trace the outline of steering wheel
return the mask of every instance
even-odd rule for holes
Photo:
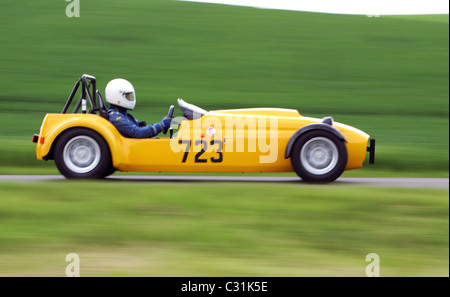
[[[166,118],[173,118],[174,109],[174,105],[171,105],[170,107],[167,115]],[[163,134],[167,134],[169,128],[165,128],[167,129],[164,129]]]

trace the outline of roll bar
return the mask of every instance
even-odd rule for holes
[[[103,101],[102,97],[100,93],[96,87],[96,79],[93,75],[83,74],[77,81],[74,86],[62,111],[62,114],[65,114],[70,106],[81,84],[81,95],[77,102],[73,111],[73,113],[77,113],[82,106],[82,112],[86,114],[87,110],[85,107],[85,105],[88,101],[91,107],[89,113],[96,114],[97,111],[101,116],[104,116],[104,112],[106,112],[106,108]]]

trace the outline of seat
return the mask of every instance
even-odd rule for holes
[[[97,89],[96,94],[97,92],[98,106],[99,115],[106,119],[107,120],[109,120],[109,115],[107,110],[104,104],[103,99],[99,91]]]

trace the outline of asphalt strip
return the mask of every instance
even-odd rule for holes
[[[124,181],[151,182],[258,182],[265,183],[269,182],[274,183],[296,183],[305,185],[309,184],[302,182],[298,177],[239,176],[161,176],[154,176],[114,175],[105,179],[105,181],[117,182]],[[365,186],[388,187],[417,188],[432,188],[449,189],[449,178],[360,178],[342,177],[329,185],[346,185]],[[0,181],[33,182],[37,182],[61,180],[66,179],[62,176],[58,175],[0,175]]]

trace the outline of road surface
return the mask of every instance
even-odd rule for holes
[[[114,175],[104,179],[107,181],[129,181],[152,182],[254,182],[289,183],[295,183],[307,185],[297,177],[248,176],[168,176],[158,175],[152,176]],[[373,186],[390,187],[421,188],[436,188],[449,189],[449,178],[362,178],[342,177],[331,184],[342,185]],[[36,182],[60,180],[66,179],[59,175],[0,175],[0,181]]]

